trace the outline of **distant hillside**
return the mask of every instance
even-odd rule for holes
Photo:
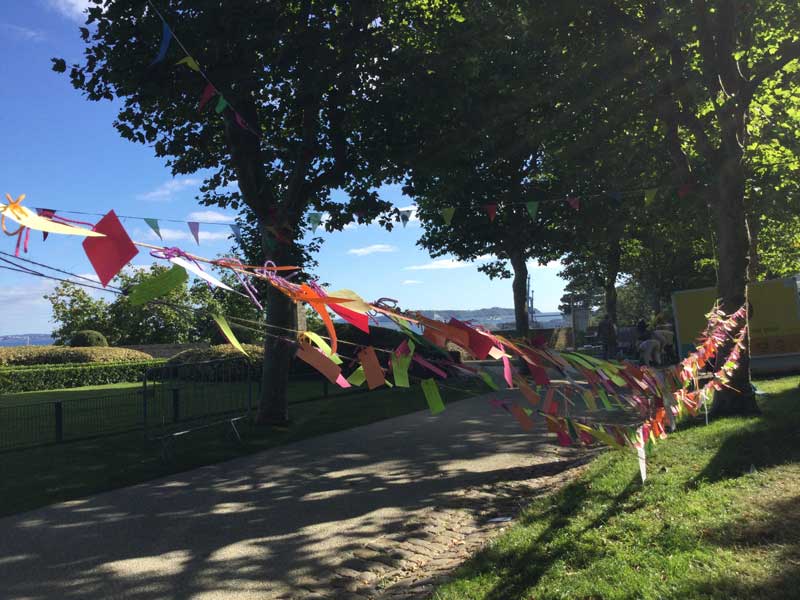
[[[442,321],[447,321],[452,318],[482,326],[488,329],[513,329],[515,320],[514,310],[510,308],[491,307],[473,310],[458,310],[452,309],[430,310],[418,310],[424,316]],[[557,312],[549,313],[544,313],[534,309],[535,319],[540,327],[547,328],[563,326],[563,315]],[[395,329],[395,324],[385,316],[379,314],[377,318],[379,326]]]
[[[10,335],[0,336],[0,346],[13,346],[34,345],[38,346],[43,345],[52,345],[54,340],[49,334],[21,334],[19,335]]]

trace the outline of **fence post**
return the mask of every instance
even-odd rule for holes
[[[179,422],[180,418],[180,394],[179,396],[180,389],[176,387],[172,389],[173,418],[173,422],[175,423]]]
[[[55,401],[54,404],[55,432],[56,442],[59,443],[63,442],[63,405],[62,401]]]
[[[146,431],[148,427],[148,413],[147,390],[147,386],[148,380],[147,375],[147,371],[145,371],[143,378],[142,398],[143,406],[143,426]]]

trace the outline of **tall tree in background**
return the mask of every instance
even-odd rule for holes
[[[464,3],[462,18],[427,30],[429,43],[409,50],[418,53],[398,95],[406,100],[402,121],[406,128],[396,136],[395,153],[407,177],[404,192],[416,200],[424,231],[419,243],[434,256],[452,254],[466,262],[487,255],[497,259],[478,268],[492,277],[512,277],[516,332],[523,334],[529,329],[527,288],[529,260],[557,258],[551,237],[552,222],[561,218],[563,207],[553,203],[527,204],[551,196],[545,151],[548,120],[554,113],[545,87],[550,51],[541,29],[527,17],[528,2],[501,2],[493,3]],[[442,211],[455,211],[445,218]]]
[[[176,175],[212,170],[204,185],[204,203],[249,210],[257,221],[264,258],[279,264],[301,264],[302,254],[295,242],[301,237],[308,208],[329,213],[328,229],[341,229],[356,213],[360,222],[369,221],[390,208],[374,191],[384,178],[385,129],[375,126],[378,107],[394,99],[384,94],[385,85],[402,71],[393,68],[393,51],[403,39],[392,38],[395,24],[409,31],[430,9],[427,2],[359,2],[345,3],[305,0],[290,2],[254,2],[250,0],[157,0],[142,2],[94,0],[81,34],[86,44],[85,61],[70,68],[71,83],[91,100],[123,100],[115,126],[124,138],[152,146]],[[265,342],[264,382],[258,421],[284,423],[288,420],[287,375],[291,358],[290,346],[268,335]],[[218,116],[196,109],[205,81],[192,69],[175,62],[186,57],[174,42],[165,60],[152,66],[161,37],[162,23],[152,8],[156,6],[230,106]],[[266,294],[266,325],[292,329],[295,325],[295,304],[270,286]],[[338,188],[348,192],[348,202],[332,202],[329,191]],[[56,59],[54,69],[66,71],[64,60]],[[227,192],[234,181],[239,191]]]

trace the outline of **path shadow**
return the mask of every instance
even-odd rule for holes
[[[418,524],[410,523],[409,514],[422,507],[434,507],[453,490],[494,481],[511,481],[569,466],[570,454],[557,447],[544,429],[525,434],[507,414],[491,410],[485,398],[454,403],[442,416],[412,415],[313,439],[144,484],[57,505],[0,520],[0,596],[12,600],[76,599],[109,597],[142,600],[169,598],[270,598],[282,593],[303,594],[306,588],[328,577],[346,555],[382,535],[411,527],[413,536],[423,539],[431,534]]]

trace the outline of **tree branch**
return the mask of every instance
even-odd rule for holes
[[[760,85],[767,79],[775,74],[789,63],[796,59],[800,58],[800,40],[787,40],[781,44],[776,54],[778,58],[771,60],[766,59],[754,67],[752,77],[749,83],[748,93],[752,96]]]

